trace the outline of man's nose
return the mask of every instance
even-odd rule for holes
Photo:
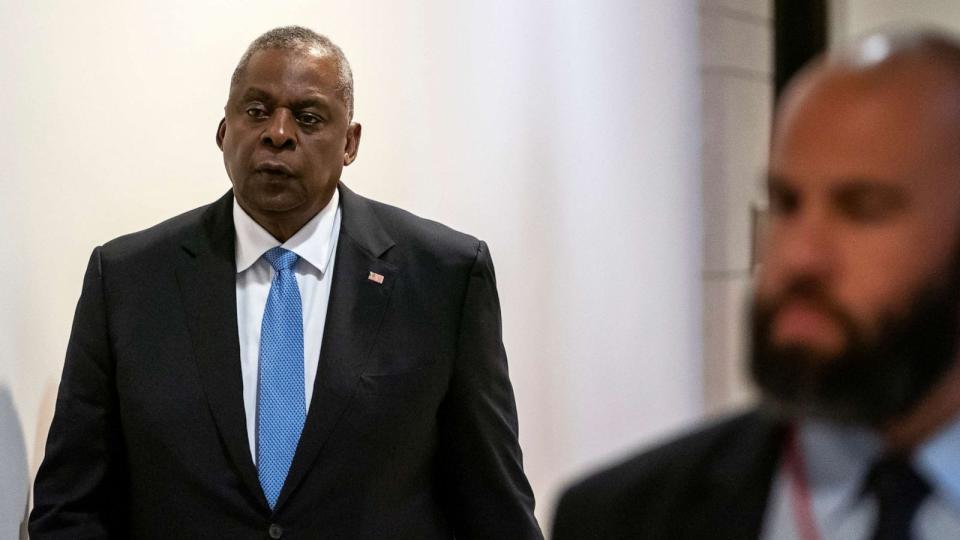
[[[295,120],[292,114],[288,109],[282,108],[278,108],[270,118],[265,126],[264,130],[261,135],[261,143],[280,149],[294,149],[296,146]]]
[[[835,234],[826,216],[815,212],[805,212],[785,220],[771,237],[772,245],[768,246],[768,257],[765,264],[778,269],[787,276],[804,276],[821,280],[827,279],[835,269],[836,258],[835,247]]]

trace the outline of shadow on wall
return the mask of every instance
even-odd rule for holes
[[[59,385],[59,378],[55,378],[47,381],[39,406],[35,436],[32,459],[28,462],[34,464],[34,468],[31,472],[31,486],[32,484],[32,475],[36,473],[36,467],[41,463],[44,456],[47,437],[54,413]]]
[[[19,417],[15,408],[10,389],[7,385],[0,383],[0,538],[15,538],[26,539],[26,521],[29,502],[30,484],[25,444]]]

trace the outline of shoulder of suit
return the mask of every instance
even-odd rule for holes
[[[368,198],[364,199],[372,211],[399,248],[425,254],[442,255],[446,257],[461,257],[471,261],[475,259],[481,246],[481,241],[474,236],[456,230],[439,222],[418,216],[406,210]]]
[[[205,212],[216,203],[212,203],[183,213],[143,230],[120,236],[104,244],[101,249],[102,256],[113,259],[122,259],[166,251],[173,247],[177,247],[185,239],[199,230],[202,226],[202,219]]]
[[[438,222],[418,216],[408,211],[358,195],[353,194],[365,203],[399,248],[409,253],[438,257],[459,262],[475,261],[483,243],[474,236],[460,232]],[[177,247],[185,240],[199,232],[203,226],[204,216],[214,205],[223,204],[222,200],[186,212],[143,230],[118,237],[104,244],[101,251],[102,256],[113,259],[126,259],[132,257],[164,253],[172,247]]]
[[[684,520],[696,518],[700,512],[708,512],[717,507],[717,497],[756,495],[756,490],[741,490],[731,486],[755,485],[758,470],[767,470],[767,464],[774,460],[784,424],[767,413],[755,410],[717,420],[647,449],[617,464],[590,475],[571,486],[560,499],[554,521],[554,533],[557,540],[586,540],[614,538],[665,538],[682,537]],[[746,506],[757,502],[750,499],[741,501]]]
[[[566,504],[578,506],[587,505],[600,508],[612,508],[621,503],[635,505],[646,499],[652,500],[664,496],[664,489],[668,484],[693,485],[699,482],[718,458],[744,439],[745,435],[771,429],[772,421],[757,409],[721,418],[646,449],[625,460],[589,475],[572,485],[563,496]]]

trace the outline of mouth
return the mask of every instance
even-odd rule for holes
[[[273,175],[293,176],[294,174],[293,170],[287,165],[278,161],[265,161],[259,163],[254,167],[254,171],[258,173],[263,173]]]
[[[802,301],[795,301],[784,305],[776,313],[773,326],[773,340],[782,344],[792,343],[796,344],[817,345],[825,348],[834,349],[840,347],[843,337],[841,324],[830,311],[816,304]]]
[[[828,312],[817,306],[802,302],[793,302],[782,307],[777,314],[777,320],[781,326],[791,326],[804,327],[817,326],[832,323],[833,318]]]

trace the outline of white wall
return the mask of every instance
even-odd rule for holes
[[[356,119],[365,125],[359,157],[343,177],[353,189],[487,239],[496,261],[512,377],[516,387],[527,470],[538,496],[541,523],[548,524],[558,488],[572,477],[702,414],[700,106],[696,2],[498,0],[397,2],[382,0],[363,2],[58,2],[0,3],[0,94],[6,129],[0,149],[0,228],[0,303],[0,537],[14,536],[27,499],[27,484],[40,461],[84,265],[93,246],[217,198],[229,186],[214,139],[232,68],[249,41],[270,27],[297,22],[328,34],[344,48],[356,73]]]

